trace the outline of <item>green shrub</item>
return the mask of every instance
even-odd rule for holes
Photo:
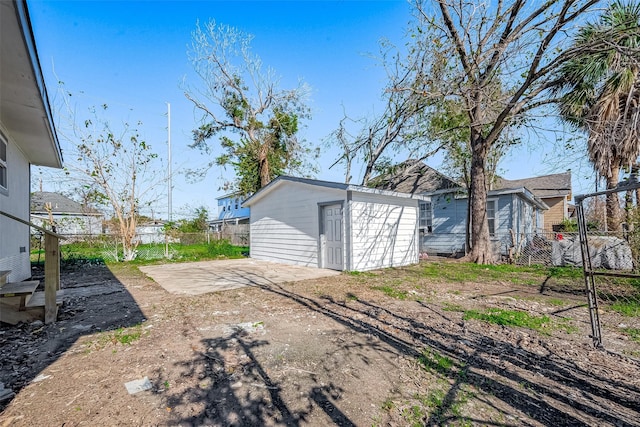
[[[241,247],[233,246],[229,240],[222,239],[220,240],[215,240],[210,243],[207,248],[207,251],[210,256],[219,257],[219,256],[232,257],[238,257],[242,256],[245,251],[246,253],[246,247]]]

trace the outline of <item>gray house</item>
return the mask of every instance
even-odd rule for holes
[[[35,192],[31,194],[31,222],[37,225],[48,228],[52,219],[57,234],[76,236],[94,236],[102,233],[104,215],[96,210],[92,208],[84,206],[67,197],[57,193],[51,192]]]
[[[455,255],[464,254],[465,247],[468,205],[466,189],[454,180],[447,177],[423,163],[410,160],[398,166],[391,176],[383,176],[376,178],[373,182],[376,188],[426,196],[427,200],[420,201],[419,227],[420,249],[421,253],[445,255]],[[524,186],[489,191],[486,210],[491,238],[494,244],[496,255],[509,255],[510,250],[526,244],[537,233],[542,231],[544,223],[544,213],[549,207]]]

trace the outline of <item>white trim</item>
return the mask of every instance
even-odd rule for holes
[[[423,235],[429,235],[433,234],[433,226],[434,214],[433,203],[430,201],[419,200],[418,205],[418,230],[425,230]],[[422,219],[422,207],[423,203],[425,205],[429,204],[429,209],[430,217],[425,219],[428,219],[429,224],[423,227],[421,223]],[[428,230],[429,226],[431,229],[431,231]]]
[[[5,135],[0,130],[0,194],[8,195],[8,141]]]
[[[361,193],[374,194],[383,196],[400,198],[422,200],[430,200],[430,196],[396,192],[394,191],[382,190],[355,185],[342,183],[287,176],[282,175],[278,177],[243,202],[241,207],[249,207],[257,201],[261,199],[267,194],[286,182],[292,182],[317,187],[329,188],[346,191],[351,191],[355,193]]]
[[[494,224],[494,229],[492,233],[490,227],[489,229],[489,233],[491,237],[495,237],[498,227],[499,229],[499,209],[498,198],[487,198],[486,202],[487,206],[490,203],[494,203],[494,218],[493,216]],[[485,208],[485,212],[487,212],[487,224],[489,221],[488,210],[486,206]]]

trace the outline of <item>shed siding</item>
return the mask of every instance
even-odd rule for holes
[[[418,217],[418,201],[413,199],[398,198],[364,193],[355,193],[350,204],[351,216],[352,270],[360,271],[413,264],[418,262],[418,250],[416,229]]]
[[[7,173],[8,195],[0,191],[0,210],[29,221],[30,167],[28,161],[7,132],[3,128],[3,132],[7,137]],[[7,280],[13,282],[25,280],[31,276],[29,254],[30,249],[29,234],[29,227],[0,215],[0,270],[12,270]]]
[[[346,200],[346,192],[334,189],[311,186],[303,183],[287,182],[272,190],[271,194],[251,206],[250,254],[252,258],[289,264],[318,267],[318,242],[319,230],[318,203],[342,200]]]

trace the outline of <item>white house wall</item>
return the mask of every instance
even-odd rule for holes
[[[346,192],[342,190],[309,185],[295,182],[286,182],[273,189],[270,194],[251,206],[250,233],[250,257],[257,259],[306,266],[318,267],[318,240],[319,232],[318,203],[338,201],[346,201]]]
[[[418,218],[418,201],[413,199],[392,197],[363,193],[353,193],[352,199],[349,204],[350,214],[350,227],[352,251],[350,270],[360,271],[413,264],[418,262],[417,222]]]
[[[3,134],[8,138],[7,145],[7,178],[8,192],[0,191],[0,210],[25,220],[29,222],[30,166],[26,158],[6,131],[2,129]],[[27,279],[31,276],[29,253],[30,246],[29,241],[29,227],[16,221],[0,215],[0,270],[10,270],[12,274],[8,275],[8,281],[21,281]]]

